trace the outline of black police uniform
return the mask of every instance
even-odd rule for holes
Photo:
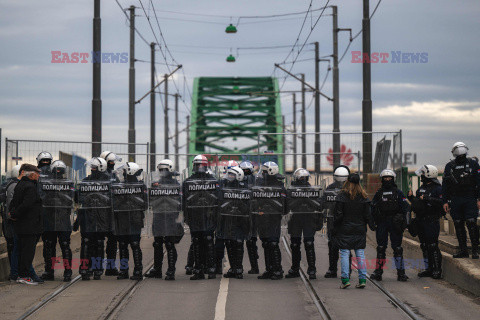
[[[108,261],[112,261],[113,263],[105,272],[105,276],[118,276],[119,273],[116,264],[115,264],[117,252],[117,246],[118,240],[115,235],[111,232],[107,232],[105,235],[107,240],[105,250],[106,256]],[[111,165],[107,165],[107,173],[110,177],[112,183],[120,182],[119,178],[118,178],[116,173]]]
[[[268,215],[264,218],[265,215],[256,217],[257,229],[264,249],[266,270],[262,275],[258,276],[259,279],[268,279],[277,280],[283,278],[283,271],[281,261],[281,253],[279,245],[280,236],[281,220],[282,217],[285,213],[285,208],[283,205],[283,211],[273,215],[273,214]],[[261,186],[270,187],[281,187],[284,196],[286,192],[283,181],[284,177],[280,174],[274,175],[269,175],[265,172],[261,175],[256,176],[255,186],[263,187]],[[268,237],[263,237],[260,228],[265,229],[270,229],[272,235]],[[267,226],[264,225],[265,222],[271,224]],[[265,221],[261,220],[268,219]]]
[[[480,165],[474,160],[465,156],[467,155],[461,155],[448,163],[445,167],[442,186],[443,196],[444,203],[448,203],[450,207],[450,214],[454,222],[455,229],[459,245],[459,251],[452,257],[457,258],[468,257],[468,252],[466,242],[465,222],[469,232],[472,248],[472,258],[478,259],[479,231],[477,224],[478,210],[477,201],[480,197]]]
[[[258,252],[257,239],[256,220],[256,216],[252,216],[252,228],[251,232],[252,236],[246,242],[246,246],[251,268],[248,272],[250,274],[259,274],[259,270],[258,261],[259,257]],[[253,186],[255,182],[255,176],[251,173],[244,176],[243,182],[249,187]]]
[[[376,268],[371,277],[372,279],[381,280],[386,257],[386,250],[388,243],[388,239],[390,236],[391,246],[394,252],[394,256],[397,273],[397,280],[405,282],[408,278],[405,274],[403,259],[403,248],[401,247],[404,230],[406,226],[406,218],[410,208],[406,198],[401,190],[399,190],[392,179],[391,183],[382,182],[382,186],[375,195],[372,202],[372,210],[374,219],[377,226],[376,232],[377,248],[377,259]]]
[[[422,184],[416,192],[416,197],[408,197],[412,204],[412,209],[415,213],[415,218],[413,223],[416,227],[416,231],[418,235],[426,267],[425,270],[418,274],[419,277],[432,277],[437,279],[441,277],[441,271],[442,256],[438,246],[438,241],[440,229],[440,224],[439,219],[444,213],[442,206],[442,190],[440,182],[436,179],[429,179],[422,176]]]
[[[336,278],[337,276],[338,265],[339,255],[339,248],[335,246],[334,242],[332,240],[333,236],[332,235],[334,228],[333,222],[334,218],[333,213],[335,206],[336,198],[340,192],[343,186],[344,182],[340,181],[336,181],[327,187],[321,199],[321,202],[324,212],[329,210],[330,214],[326,217],[327,229],[328,248],[329,264],[329,268],[325,275],[326,278]]]
[[[292,265],[285,278],[292,278],[300,276],[299,272],[301,259],[301,241],[303,236],[306,257],[308,266],[307,273],[310,279],[316,279],[316,270],[315,261],[316,259],[314,243],[314,239],[316,231],[321,230],[323,226],[323,220],[320,216],[320,197],[319,192],[309,189],[315,198],[309,199],[302,199],[303,202],[300,209],[293,207],[295,199],[290,197],[290,190],[287,191],[287,197],[286,212],[304,209],[302,205],[308,206],[302,213],[293,213],[288,223],[288,231],[290,235],[290,246],[292,253]],[[298,180],[291,183],[291,187],[311,187],[310,182]],[[318,211],[318,213],[312,211]]]
[[[209,279],[216,279],[214,234],[215,230],[215,221],[205,221],[204,228],[199,228],[204,230],[192,230],[192,224],[196,218],[194,209],[188,208],[187,204],[187,200],[191,192],[188,191],[187,184],[192,180],[200,180],[209,183],[216,182],[218,188],[219,186],[218,181],[210,174],[206,172],[195,172],[188,178],[184,182],[182,186],[183,204],[185,220],[190,227],[192,240],[192,253],[194,262],[193,271],[193,276],[189,279],[194,280],[204,279],[205,268]],[[215,216],[215,213],[211,213],[210,216]],[[215,194],[218,198],[218,193]]]

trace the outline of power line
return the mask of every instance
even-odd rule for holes
[[[121,10],[124,14],[129,24],[129,18],[125,11],[127,9],[123,9],[123,8],[119,2],[118,0],[115,0]],[[138,30],[136,27],[134,29],[135,31],[139,36],[148,46],[150,45],[149,43],[144,37]]]
[[[355,36],[351,37],[349,43],[346,48],[344,52],[339,60],[339,65],[347,53],[352,43],[363,31],[363,26],[358,33]],[[382,0],[379,0],[376,5],[374,10],[370,16],[370,19],[372,19],[378,8]]]

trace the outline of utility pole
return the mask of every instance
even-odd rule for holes
[[[315,48],[315,96],[315,139],[314,143],[315,163],[315,173],[320,175],[321,165],[320,152],[321,148],[320,143],[320,105],[319,82],[319,76],[320,72],[319,67],[320,62],[319,53],[319,42],[314,42]]]
[[[337,6],[332,6],[333,22],[333,88],[333,153],[333,160],[334,168],[340,165],[340,147],[339,108],[339,88],[338,47],[338,19]]]
[[[179,93],[175,94],[175,169],[178,173],[179,167],[179,139],[178,120],[178,105]]]
[[[371,88],[371,67],[370,63],[363,62],[363,89],[362,112],[362,131],[364,132],[362,136],[363,162],[363,173],[372,173],[372,111]],[[363,16],[362,25],[363,29],[362,38],[363,55],[367,54],[370,58],[370,23],[369,0],[363,0]]]
[[[186,118],[186,153],[189,154],[190,150],[189,151],[190,137],[190,127],[189,129],[190,123],[190,116],[187,115]],[[188,165],[188,156],[187,158],[187,167]]]
[[[302,102],[301,121],[302,139],[302,154],[303,152],[302,159],[302,167],[308,170],[307,168],[306,153],[306,133],[305,135],[306,129],[306,123],[305,110],[306,106],[305,99],[305,90],[306,92],[304,81],[305,83],[305,74],[301,73],[302,87],[302,94],[301,92],[302,98]]]
[[[286,158],[285,138],[285,117],[286,116],[282,115],[282,143],[284,147],[283,152],[284,154],[282,155],[283,159],[283,172],[285,175],[286,162],[285,160]]]
[[[168,133],[168,105],[168,73],[163,76],[165,77],[164,86],[165,95],[164,112],[164,148],[165,158],[168,158],[169,151],[169,147],[168,142],[169,142]]]
[[[155,99],[155,94],[154,90],[155,84],[155,43],[152,42],[150,45],[151,49],[151,86],[152,90],[150,94],[150,154],[151,152],[150,161],[150,169],[152,172],[155,171],[156,165],[156,134]]]
[[[294,136],[293,143],[293,147],[294,163],[293,161],[294,171],[297,167],[297,137],[296,132],[297,134],[296,125],[296,95],[294,92],[292,96],[293,100],[293,138]]]
[[[93,50],[96,58],[93,62],[93,87],[92,110],[92,142],[99,142],[97,143],[92,143],[92,157],[99,156],[101,152],[102,130],[102,112],[101,89],[101,61],[99,57],[101,50],[101,29],[100,6],[100,0],[95,0],[94,3],[93,36]]]
[[[129,141],[128,150],[129,155],[128,157],[130,162],[135,162],[135,155],[136,151],[135,144],[135,83],[135,68],[134,64],[135,60],[135,20],[135,7],[132,5],[129,9],[130,13],[130,52],[129,83],[129,120],[128,143]]]

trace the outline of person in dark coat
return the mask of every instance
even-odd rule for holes
[[[20,251],[19,262],[19,278],[17,282],[26,284],[35,285],[39,283],[33,281],[30,277],[29,269],[32,263],[35,254],[36,244],[42,231],[42,201],[38,192],[37,182],[39,177],[40,170],[36,167],[32,165],[24,165],[24,175],[15,188],[13,198],[10,205],[11,218],[14,222],[14,230],[18,237],[18,243]]]
[[[336,247],[340,249],[342,290],[350,286],[349,275],[350,263],[349,258],[350,250],[354,250],[356,259],[359,276],[359,284],[355,287],[364,289],[366,282],[366,267],[364,251],[366,244],[367,223],[371,230],[375,230],[374,222],[370,210],[370,205],[366,193],[360,184],[360,178],[358,174],[350,174],[341,192],[337,198],[334,213],[334,229],[333,240]]]

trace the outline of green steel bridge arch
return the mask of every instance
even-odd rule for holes
[[[188,150],[188,154],[233,154],[251,156],[268,151],[274,153],[284,153],[283,139],[281,135],[260,136],[259,151],[257,138],[259,133],[283,133],[281,107],[278,83],[278,79],[271,77],[200,77],[194,79],[193,90]],[[282,168],[283,162],[283,156],[278,156],[279,167]]]

